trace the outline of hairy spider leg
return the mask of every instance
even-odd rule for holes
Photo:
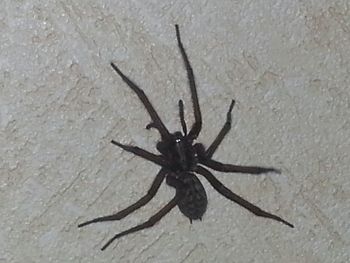
[[[163,159],[161,155],[157,155],[149,152],[139,147],[135,146],[128,145],[122,144],[114,140],[112,140],[111,143],[119,147],[128,152],[130,152],[149,161],[150,161],[163,167],[167,167],[168,165],[168,163]]]
[[[205,153],[205,156],[210,159],[213,155],[231,128],[232,116],[232,110],[234,106],[235,102],[235,100],[232,100],[228,111],[226,117],[226,121],[224,125],[217,136],[214,140],[213,142],[208,148]]]
[[[220,162],[211,159],[211,158],[231,128],[232,116],[232,110],[236,101],[232,100],[226,117],[226,121],[224,125],[217,136],[212,143],[205,152],[205,154],[200,155],[199,162],[208,167],[217,171],[226,172],[242,173],[259,174],[263,173],[272,172],[280,173],[280,170],[273,168],[266,167],[247,166],[243,166],[228,164],[224,164]]]
[[[184,105],[182,100],[180,99],[178,103],[179,107],[179,115],[184,135],[185,137],[187,134],[187,127],[184,117]]]
[[[145,195],[136,202],[135,203],[120,211],[114,214],[106,216],[96,218],[85,222],[78,225],[78,227],[83,227],[90,224],[99,222],[110,221],[120,220],[127,216],[136,210],[147,204],[156,194],[164,180],[165,177],[167,173],[165,169],[161,169],[158,173],[146,195]]]
[[[229,189],[222,184],[212,173],[203,167],[197,165],[196,172],[199,174],[205,177],[215,190],[225,197],[234,202],[245,208],[257,216],[262,217],[269,218],[280,222],[292,228],[295,228],[292,224],[288,222],[276,215],[274,215],[263,210],[242,198],[234,193]]]
[[[190,89],[193,106],[195,121],[188,135],[191,139],[196,139],[198,136],[201,130],[202,126],[202,119],[201,114],[196,87],[194,74],[187,55],[185,50],[181,41],[180,33],[178,25],[175,25],[176,35],[178,44],[184,63],[187,73]]]
[[[270,167],[266,167],[248,166],[244,166],[228,164],[224,164],[220,162],[211,159],[203,158],[199,156],[199,163],[200,163],[214,170],[222,172],[233,173],[240,173],[259,174],[271,172],[280,173],[280,170]]]
[[[152,122],[151,126],[157,129],[160,133],[162,138],[169,138],[170,134],[168,130],[160,118],[158,114],[155,110],[148,98],[142,89],[137,86],[137,85],[121,72],[119,68],[112,62],[111,65],[113,69],[117,72],[122,79],[137,95],[146,109],[150,116],[152,120]]]
[[[145,222],[129,229],[120,233],[119,233],[109,240],[101,249],[101,250],[105,250],[113,241],[121,237],[141,230],[152,227],[154,225],[163,217],[173,209],[177,204],[178,200],[178,196],[175,196],[171,201],[154,215],[151,217]]]

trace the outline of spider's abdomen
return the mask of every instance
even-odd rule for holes
[[[172,183],[171,177],[167,181],[168,184],[174,186],[176,189],[176,193],[180,198],[177,205],[182,213],[191,220],[196,220],[201,219],[207,208],[207,196],[205,190],[203,186],[199,180],[194,174],[190,173],[183,173],[175,179],[178,183]]]

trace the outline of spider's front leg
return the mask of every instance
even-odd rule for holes
[[[226,118],[226,122],[213,142],[205,152],[204,150],[204,146],[197,147],[197,151],[199,156],[199,163],[200,163],[208,167],[217,171],[226,172],[240,173],[259,174],[270,172],[280,173],[281,172],[277,169],[269,167],[245,166],[236,165],[228,164],[224,164],[220,162],[211,159],[213,155],[231,128],[232,116],[232,110],[236,101],[232,100],[228,110]]]
[[[206,158],[211,158],[231,128],[232,116],[232,110],[235,104],[235,100],[232,100],[228,111],[226,115],[226,121],[224,125],[217,136],[214,140],[213,142],[208,148],[205,153]]]
[[[271,172],[280,173],[280,170],[270,167],[247,166],[243,166],[230,164],[224,164],[220,162],[212,160],[213,159],[201,159],[200,157],[199,162],[200,163],[214,170],[222,172],[233,173],[242,173],[255,174],[259,174]]]
[[[167,167],[169,165],[167,161],[163,159],[164,158],[160,155],[157,155],[149,152],[139,147],[135,146],[128,145],[122,144],[114,140],[112,140],[111,143],[121,148],[126,151],[134,154],[147,160],[159,165],[163,167]]]
[[[201,130],[202,126],[202,120],[200,108],[198,98],[195,80],[194,74],[187,55],[182,43],[180,34],[179,27],[178,25],[175,25],[177,41],[178,41],[178,45],[184,62],[187,73],[190,89],[193,106],[195,121],[188,135],[193,140],[197,138]]]
[[[183,132],[183,135],[186,136],[187,134],[187,127],[184,116],[184,105],[182,100],[180,99],[178,103],[179,109],[179,115],[182,128]],[[153,128],[157,129],[156,125],[152,122],[146,126],[147,131],[148,130],[152,128]]]
[[[248,166],[244,166],[229,164],[224,164],[222,163],[209,158],[207,158],[205,149],[203,144],[197,142],[194,146],[197,156],[198,163],[206,166],[214,170],[222,172],[233,173],[238,173],[259,174],[271,172],[280,173],[280,170],[273,168],[268,167]]]
[[[187,127],[184,116],[184,105],[182,100],[180,99],[178,103],[179,107],[179,115],[182,128],[184,136],[188,135],[187,134]]]
[[[171,135],[170,134],[168,130],[160,118],[158,114],[155,110],[148,98],[142,89],[138,87],[135,83],[122,73],[120,69],[113,63],[111,63],[112,68],[115,70],[122,79],[137,95],[146,109],[150,116],[152,120],[152,124],[151,122],[152,127],[156,128],[160,133],[162,138],[167,138]]]

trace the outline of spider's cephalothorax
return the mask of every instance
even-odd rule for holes
[[[182,43],[178,26],[175,25],[177,41],[187,72],[193,107],[195,121],[188,133],[186,123],[184,117],[184,106],[182,100],[179,101],[179,114],[183,132],[170,133],[162,121],[145,94],[137,85],[121,72],[119,68],[113,63],[110,64],[123,80],[137,95],[145,107],[151,118],[151,123],[146,126],[147,129],[154,128],[160,133],[161,139],[157,144],[157,149],[161,154],[157,155],[135,146],[126,145],[112,140],[112,143],[121,148],[136,155],[152,162],[162,167],[156,176],[150,188],[146,194],[135,203],[124,209],[114,214],[96,218],[78,225],[79,228],[93,223],[107,221],[120,220],[146,204],[152,199],[165,179],[167,184],[176,189],[176,193],[173,199],[169,202],[159,211],[147,221],[120,233],[111,238],[102,248],[103,251],[116,239],[126,235],[152,226],[156,223],[174,207],[178,206],[181,212],[192,221],[193,220],[201,219],[207,208],[207,196],[204,188],[200,181],[194,173],[201,175],[211,184],[214,189],[227,198],[245,208],[257,216],[268,218],[278,221],[290,227],[295,227],[291,224],[278,216],[267,212],[252,204],[225,187],[205,166],[213,170],[230,173],[237,173],[260,174],[270,172],[280,173],[277,169],[252,166],[243,166],[221,163],[211,158],[231,127],[231,114],[234,104],[234,100],[232,100],[226,117],[226,121],[224,125],[217,136],[209,147],[205,148],[203,144],[197,143],[193,143],[200,133],[202,126],[202,120],[193,71]]]
[[[157,143],[157,150],[163,155],[165,159],[169,161],[169,167],[173,172],[178,173],[185,171],[189,171],[193,169],[197,163],[197,160],[195,150],[192,145],[192,141],[186,136],[185,136],[180,132],[176,132],[173,134],[171,134],[170,139],[165,141],[161,141]]]

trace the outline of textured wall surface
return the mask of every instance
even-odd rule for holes
[[[157,0],[111,1],[77,1],[3,0],[0,12],[0,262],[277,262],[349,262],[350,232],[350,100],[350,6],[347,0],[282,1],[272,0],[246,1],[165,1]],[[181,26],[182,37],[196,75],[204,122],[200,141],[208,146],[223,124],[231,98],[236,98],[232,130],[214,157],[224,162],[278,167],[283,174],[250,175],[214,173],[222,182],[238,194],[265,209],[281,216],[296,225],[294,230],[274,221],[257,217],[219,195],[206,181],[202,181],[208,192],[209,206],[202,222],[189,223],[176,207],[153,228],[119,239],[103,252],[100,247],[115,234],[147,219],[173,197],[174,190],[165,185],[148,205],[121,221],[97,224],[78,229],[77,224],[86,220],[120,210],[135,201],[145,193],[159,168],[110,144],[111,138],[153,150],[158,139],[156,131],[144,129],[150,120],[139,100],[108,65],[112,60],[144,89],[169,128],[175,131],[179,126],[177,100],[184,98],[187,121],[193,120],[186,75],[176,42],[174,27],[175,22]]]

